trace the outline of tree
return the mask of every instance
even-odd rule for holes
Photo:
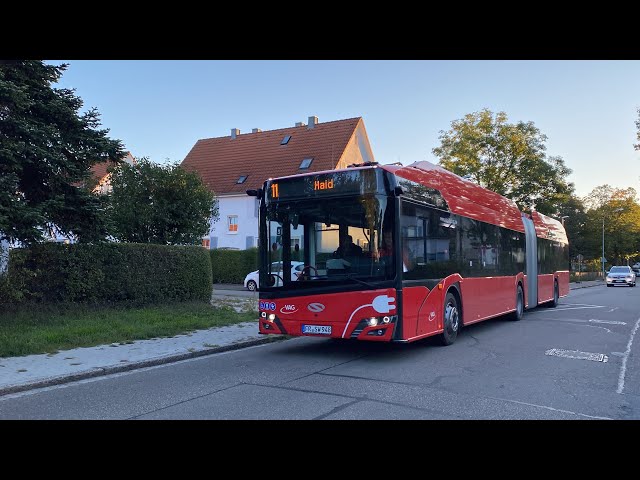
[[[616,189],[608,185],[603,185],[596,188],[585,197],[584,202],[589,208],[586,213],[587,217],[587,226],[584,231],[585,242],[591,258],[599,258],[602,254],[602,235],[604,219],[605,255],[610,265],[625,264],[640,256],[640,205],[637,200],[637,193],[634,188]]]
[[[569,242],[569,250],[570,256],[573,260],[579,253],[586,257],[587,251],[587,247],[585,235],[585,231],[588,219],[585,210],[583,200],[572,194],[565,202],[560,205],[558,214],[558,218],[566,217],[563,221]]]
[[[208,234],[210,227],[210,218],[218,218],[218,203],[214,194],[205,186],[197,173],[184,171],[178,164],[158,165],[144,158],[132,166],[124,162],[110,169],[112,190],[109,196],[109,205],[108,214],[113,236],[120,241],[143,243],[182,245],[200,244],[202,237]]]
[[[560,156],[547,157],[545,142],[547,138],[532,122],[507,123],[507,113],[501,112],[494,115],[490,110],[485,109],[481,111],[465,115],[463,119],[453,121],[450,130],[440,132],[441,145],[433,149],[434,155],[438,157],[441,166],[482,186],[514,200],[520,208],[535,209],[542,213],[553,216],[558,216],[562,204],[568,201],[574,190],[573,183],[568,182],[567,178],[571,171]]]
[[[108,129],[99,130],[99,114],[95,108],[80,114],[83,102],[72,89],[52,88],[69,65],[51,66],[35,60],[0,63],[0,240],[18,241],[27,244],[40,241],[47,230],[56,229],[62,234],[75,236],[79,241],[103,239],[106,233],[101,199],[82,186],[90,179],[90,169],[93,164],[111,159],[117,161],[124,153],[122,142],[108,138]]]

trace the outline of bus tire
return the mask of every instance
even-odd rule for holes
[[[510,314],[508,318],[513,321],[518,321],[523,318],[524,306],[524,296],[522,287],[519,283],[517,287],[516,298],[516,310]]]
[[[443,332],[439,338],[442,345],[446,346],[454,343],[461,325],[460,308],[456,297],[450,290],[446,296],[444,304],[443,315]]]
[[[546,306],[550,308],[556,308],[559,302],[559,289],[557,281],[554,281],[553,299],[551,301],[547,302]]]

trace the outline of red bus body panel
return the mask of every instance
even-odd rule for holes
[[[526,276],[522,272],[512,276],[463,278],[457,273],[444,279],[431,290],[424,286],[408,286],[402,288],[402,319],[398,315],[398,303],[395,289],[389,289],[297,296],[279,299],[260,299],[260,312],[277,315],[273,323],[261,316],[258,330],[263,334],[283,334],[379,341],[397,340],[410,342],[441,333],[443,329],[443,305],[446,292],[453,288],[459,293],[464,326],[515,311],[517,284],[522,283],[526,306],[530,305]],[[400,177],[439,190],[452,213],[523,233],[526,231],[521,216],[526,215],[533,220],[537,237],[568,243],[564,227],[556,220],[534,211],[530,215],[522,213],[513,201],[428,162],[417,162],[409,166],[378,166]],[[553,300],[554,278],[558,283],[560,297],[569,294],[569,270],[538,275],[538,304]],[[381,317],[385,315],[398,317],[397,322],[367,327],[362,320],[372,316]],[[302,334],[303,324],[332,327],[331,334]],[[386,306],[388,313],[375,308],[373,304]],[[401,323],[401,335],[395,337],[397,323]],[[336,172],[332,170],[312,174]]]
[[[452,213],[489,223],[520,232],[524,232],[524,226],[521,219],[521,213],[513,201],[462,178],[442,168],[427,162],[418,162],[413,165],[404,167],[386,166],[381,167],[398,176],[439,190],[449,207]]]
[[[378,289],[380,290],[349,292],[291,297],[280,299],[259,299],[260,311],[276,315],[276,321],[270,322],[261,316],[259,323],[259,332],[265,334],[282,334],[338,338],[351,338],[363,318],[390,316],[397,315],[396,289]],[[355,338],[364,339],[372,341],[391,341],[396,323],[389,323],[372,327],[367,325]],[[321,334],[302,334],[302,324],[322,326],[331,326],[332,331],[331,335]],[[378,306],[387,305],[388,311],[374,309],[374,305]],[[382,335],[377,334],[377,330],[384,330]],[[265,328],[265,324],[269,324],[269,329]],[[376,335],[368,335],[373,331]],[[263,308],[266,303],[268,308]]]
[[[501,277],[475,278],[465,278],[460,283],[462,296],[463,312],[463,324],[468,325],[489,318],[506,313],[515,311],[517,280],[517,276],[503,276]]]

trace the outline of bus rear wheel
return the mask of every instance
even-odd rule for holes
[[[516,307],[515,311],[510,314],[509,317],[510,320],[517,321],[521,320],[523,318],[524,306],[524,296],[522,287],[519,285],[517,286],[516,301]]]
[[[553,299],[551,301],[547,302],[546,306],[550,308],[554,308],[557,307],[559,300],[559,289],[557,281],[554,281]]]
[[[455,295],[451,292],[448,292],[445,299],[444,305],[443,324],[444,330],[440,337],[440,342],[446,346],[455,342],[461,323],[461,319],[458,302]]]

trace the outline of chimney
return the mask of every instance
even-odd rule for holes
[[[308,128],[311,129],[315,127],[318,123],[318,117],[316,116],[309,116],[308,119]]]
[[[258,133],[263,131],[259,128],[253,128],[252,131],[252,133]]]
[[[240,130],[236,128],[232,128],[231,131],[231,139],[235,139],[239,134],[240,136]]]
[[[306,125],[302,122],[296,122],[295,125],[295,127],[299,127],[304,126]]]

